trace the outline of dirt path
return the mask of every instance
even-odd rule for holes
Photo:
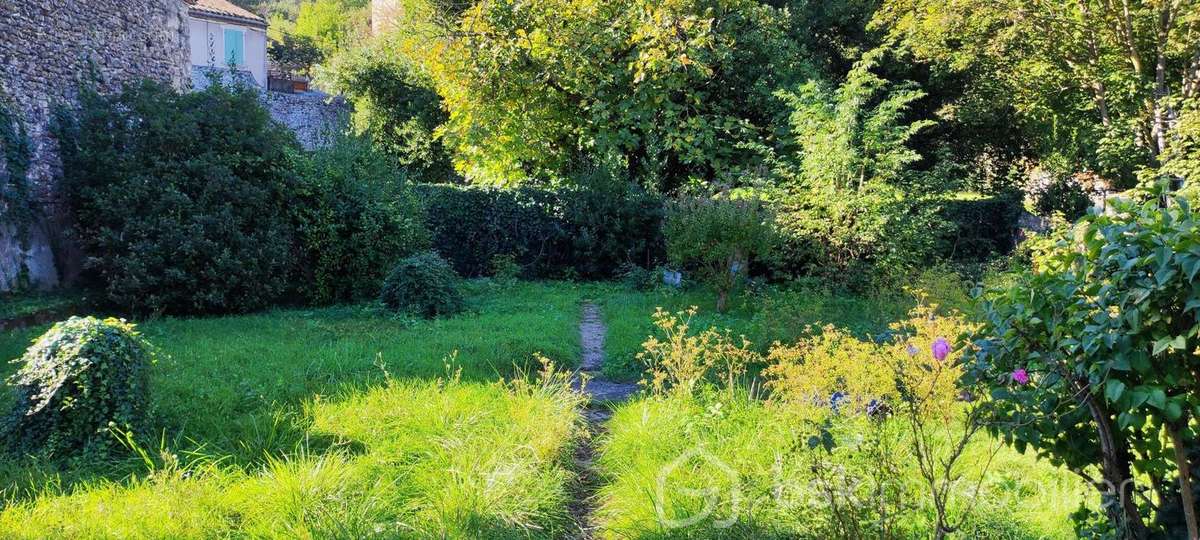
[[[597,527],[594,517],[601,478],[595,464],[597,438],[605,432],[605,424],[612,416],[609,405],[629,398],[637,389],[637,384],[614,382],[602,374],[605,328],[601,319],[599,306],[587,301],[583,306],[580,327],[582,354],[580,367],[574,377],[573,384],[577,391],[581,390],[588,396],[589,400],[583,411],[587,424],[588,432],[581,443],[576,449],[574,459],[580,478],[570,510],[579,528],[576,538],[591,539]]]

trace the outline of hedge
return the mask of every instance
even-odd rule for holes
[[[425,205],[426,223],[435,250],[448,260],[461,275],[471,277],[490,274],[495,256],[511,256],[521,266],[524,276],[530,278],[551,278],[572,277],[598,279],[614,277],[622,265],[632,263],[647,267],[661,262],[663,251],[661,233],[664,201],[633,186],[499,189],[488,187],[439,184],[415,185],[419,197]]]

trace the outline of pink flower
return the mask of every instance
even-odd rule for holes
[[[942,361],[947,357],[950,352],[950,344],[943,338],[939,337],[932,343],[932,353],[936,360]]]
[[[1029,376],[1027,372],[1024,368],[1019,368],[1012,372],[1011,376],[1012,380],[1022,385],[1027,384],[1030,380]]]
[[[907,352],[910,357],[914,357],[918,354],[918,350],[915,346],[910,343],[910,344],[907,345]]]

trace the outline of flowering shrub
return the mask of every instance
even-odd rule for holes
[[[659,395],[671,391],[690,393],[705,381],[718,381],[732,388],[736,379],[746,372],[747,366],[760,360],[760,356],[752,350],[744,336],[736,341],[727,331],[723,333],[711,328],[695,334],[691,333],[691,319],[698,311],[694,306],[687,310],[672,314],[658,308],[653,316],[654,326],[663,334],[662,338],[651,336],[643,344],[643,351],[638,353],[636,358],[648,368],[649,379],[640,383]]]
[[[1040,455],[1092,479],[1102,492],[1105,510],[1112,526],[1124,537],[1144,538],[1154,526],[1171,536],[1182,535],[1178,516],[1183,514],[1189,537],[1197,537],[1190,456],[1197,448],[1192,422],[1200,404],[1200,358],[1196,353],[1200,337],[1200,291],[1193,280],[1200,271],[1200,229],[1190,205],[1180,200],[1163,209],[1154,201],[1143,204],[1117,204],[1112,215],[1088,215],[1071,234],[1060,234],[1056,243],[1034,256],[1034,265],[1008,289],[994,292],[984,305],[986,320],[978,341],[980,352],[968,371],[968,379],[988,387],[993,401],[993,430],[1020,451],[1031,448]],[[1160,499],[1155,506],[1135,495],[1147,484]],[[1154,516],[1155,524],[1147,524],[1145,516]],[[1090,477],[1097,467],[1101,477]]]

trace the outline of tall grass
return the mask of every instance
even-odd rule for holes
[[[668,539],[725,538],[833,538],[832,508],[822,493],[823,484],[850,473],[871,474],[872,462],[841,461],[836,468],[813,468],[814,463],[838,462],[836,446],[832,458],[813,459],[809,453],[825,451],[806,444],[811,433],[799,431],[800,424],[781,410],[741,392],[720,391],[694,396],[680,393],[648,397],[617,407],[597,461],[605,476],[599,513],[604,538]],[[1092,491],[1070,473],[1003,448],[992,462],[969,521],[959,534],[964,538],[1021,539],[1074,538],[1069,516]],[[914,506],[896,524],[893,531],[897,538],[927,538],[932,528],[932,509],[921,503],[916,467],[897,471],[890,478],[899,492],[911,494],[903,502]],[[984,463],[996,442],[980,436],[968,450],[967,462]],[[847,432],[838,435],[837,444],[850,448],[861,442],[859,433]]]
[[[235,536],[278,538],[464,537],[556,538],[571,527],[567,509],[568,485],[574,476],[564,464],[579,426],[578,399],[562,380],[545,384],[394,380],[310,402],[305,409],[313,422],[306,435],[331,441],[321,452],[313,451],[303,444],[285,457],[267,458],[260,467],[240,467],[211,456],[185,463],[170,454],[148,453],[150,472],[123,481],[97,480],[79,483],[65,493],[48,486],[34,498],[9,504],[0,515],[0,536],[11,538],[205,538]]]

